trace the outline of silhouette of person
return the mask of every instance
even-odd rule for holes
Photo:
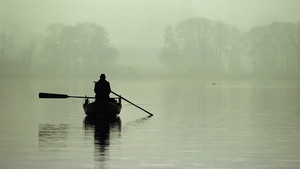
[[[106,78],[105,74],[101,74],[100,77],[100,78],[96,83],[95,81],[94,91],[96,95],[95,94],[96,100],[96,101],[99,100],[97,101],[109,100],[109,95],[111,91],[110,84],[107,80],[106,82]]]

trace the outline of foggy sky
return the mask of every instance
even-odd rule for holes
[[[1,24],[16,24],[33,31],[42,31],[48,24],[59,22],[73,24],[79,22],[94,22],[103,26],[109,31],[112,42],[117,45],[122,44],[136,44],[148,37],[150,42],[162,43],[163,28],[168,24],[173,25],[184,19],[195,16],[199,16],[214,20],[221,21],[236,26],[241,29],[248,29],[255,25],[267,23],[275,21],[286,22],[300,22],[300,1],[296,0],[202,0],[114,0],[0,0]]]
[[[5,28],[5,25],[18,25],[27,31],[38,32],[43,32],[49,24],[61,22],[67,24],[74,24],[80,22],[92,22],[103,26],[109,33],[109,37],[113,46],[117,48],[121,55],[125,55],[128,59],[134,55],[139,55],[124,51],[134,51],[135,47],[151,49],[160,49],[164,42],[164,28],[169,25],[175,26],[180,21],[193,17],[204,17],[211,20],[220,21],[237,27],[241,30],[249,30],[251,27],[270,23],[275,21],[280,22],[300,22],[300,0],[0,0],[0,28]],[[158,50],[147,50],[151,52],[144,54],[149,56],[158,54]]]

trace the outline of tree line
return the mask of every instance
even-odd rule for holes
[[[286,23],[275,23],[267,25],[255,27],[245,33],[236,28],[223,23],[213,21],[203,18],[191,18],[180,22],[174,27],[170,26],[166,28],[164,36],[165,42],[160,51],[159,57],[164,65],[174,74],[189,75],[200,77],[210,76],[257,77],[300,77],[300,24]],[[118,51],[110,42],[107,30],[102,26],[92,23],[78,23],[74,25],[69,25],[57,23],[48,26],[43,34],[31,34],[16,26],[11,26],[6,29],[3,26],[0,31],[0,77],[22,77],[35,76],[39,77],[43,76],[50,77],[84,76],[105,71],[116,71],[116,62],[118,55]],[[139,70],[130,70],[133,72]]]
[[[200,76],[236,76],[259,77],[300,77],[300,24],[284,23],[275,23],[263,26],[255,27],[246,32],[239,31],[238,29],[220,22],[216,22],[203,18],[192,18],[181,22],[174,28],[170,26],[165,29],[165,42],[160,54],[161,60],[173,71],[184,74],[188,73]]]
[[[92,72],[97,72],[110,69],[114,66],[118,51],[110,43],[107,31],[102,26],[92,23],[79,23],[75,25],[68,25],[57,23],[49,26],[43,35],[37,34],[31,34],[25,33],[22,29],[15,26],[10,27],[9,29],[0,33],[0,76],[5,77],[43,76],[58,77],[87,75]]]

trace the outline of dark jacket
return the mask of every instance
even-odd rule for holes
[[[96,99],[100,99],[105,100],[109,99],[109,95],[111,91],[110,84],[109,82],[104,79],[101,79],[95,83],[94,91],[96,95]]]

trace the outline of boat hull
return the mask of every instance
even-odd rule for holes
[[[113,118],[117,117],[120,113],[121,112],[122,104],[121,103],[114,100],[112,101],[97,101],[90,103],[89,102],[87,99],[83,105],[83,108],[85,112],[85,113],[88,117],[107,118]]]

